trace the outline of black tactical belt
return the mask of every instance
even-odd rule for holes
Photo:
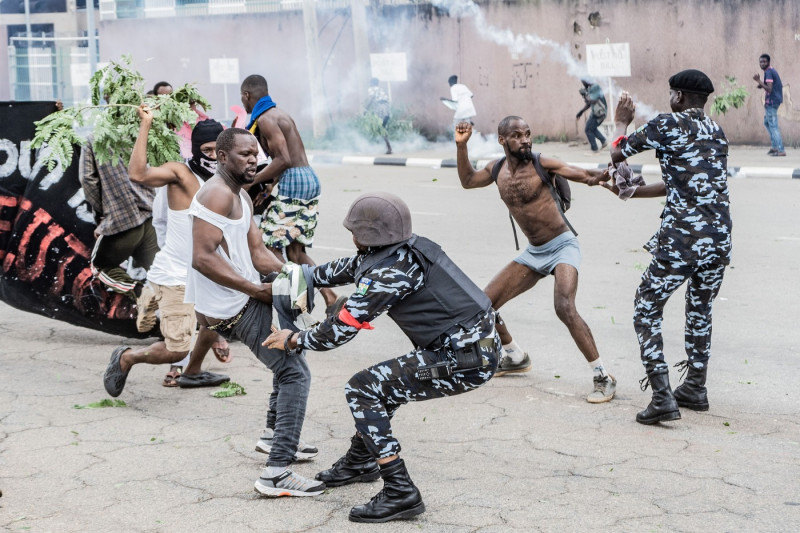
[[[461,372],[478,369],[489,365],[491,361],[483,354],[483,350],[496,351],[494,337],[480,339],[482,340],[454,351],[455,365],[450,361],[446,361],[418,367],[417,372],[417,379],[424,381],[435,379],[448,377],[457,372]]]

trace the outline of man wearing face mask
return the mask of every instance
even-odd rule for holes
[[[137,326],[140,331],[147,331],[154,326],[156,308],[161,312],[160,331],[165,340],[137,349],[121,346],[114,350],[104,380],[107,393],[116,397],[121,393],[124,382],[113,377],[126,374],[135,363],[172,364],[163,386],[214,386],[229,380],[227,376],[200,371],[202,360],[212,344],[219,342],[217,333],[201,327],[186,373],[181,376],[181,369],[186,363],[197,322],[193,304],[183,302],[191,252],[192,224],[189,209],[192,199],[206,179],[212,177],[216,169],[216,138],[223,130],[222,124],[212,120],[199,121],[192,132],[192,157],[187,163],[169,162],[157,167],[148,167],[146,154],[148,134],[153,120],[153,113],[145,104],[138,109],[141,120],[139,134],[129,161],[128,173],[132,182],[161,188],[154,204],[166,200],[167,208],[167,220],[163,243],[147,275],[147,282],[137,302],[138,308]]]

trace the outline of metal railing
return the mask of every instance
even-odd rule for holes
[[[254,13],[264,13],[288,11],[301,11],[303,7],[303,0],[100,0],[100,18],[104,20],[127,18],[145,18],[197,16]],[[316,0],[317,8],[338,9],[350,7],[351,0]],[[381,4],[393,4],[397,5],[419,3],[414,0],[381,0]]]
[[[34,36],[28,37],[12,36],[8,50],[9,80],[10,92],[13,99],[19,101],[28,101],[61,99],[65,106],[88,101],[89,95],[88,85],[90,74],[88,49],[86,45],[87,37],[63,36]]]

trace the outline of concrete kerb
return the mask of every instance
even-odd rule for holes
[[[422,168],[457,168],[456,159],[417,158],[354,156],[348,156],[321,154],[308,154],[309,163],[377,166],[402,166]],[[764,167],[728,167],[728,174],[729,178],[779,178],[800,179],[800,168]],[[631,169],[636,173],[640,173],[644,175],[661,175],[660,165],[644,165],[632,164]],[[605,168],[606,164],[600,164],[581,162],[571,162],[567,164],[586,169]],[[482,168],[494,159],[471,160],[475,168]]]

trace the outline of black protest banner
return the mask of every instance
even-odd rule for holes
[[[107,291],[92,275],[90,258],[95,239],[93,233],[95,225],[78,178],[79,148],[75,147],[76,152],[70,167],[65,169],[58,165],[50,172],[41,155],[47,147],[37,151],[29,147],[35,131],[34,122],[55,111],[54,102],[0,102],[0,299],[18,309],[89,328],[130,337],[142,337],[135,328],[136,309],[133,301],[123,295]]]

